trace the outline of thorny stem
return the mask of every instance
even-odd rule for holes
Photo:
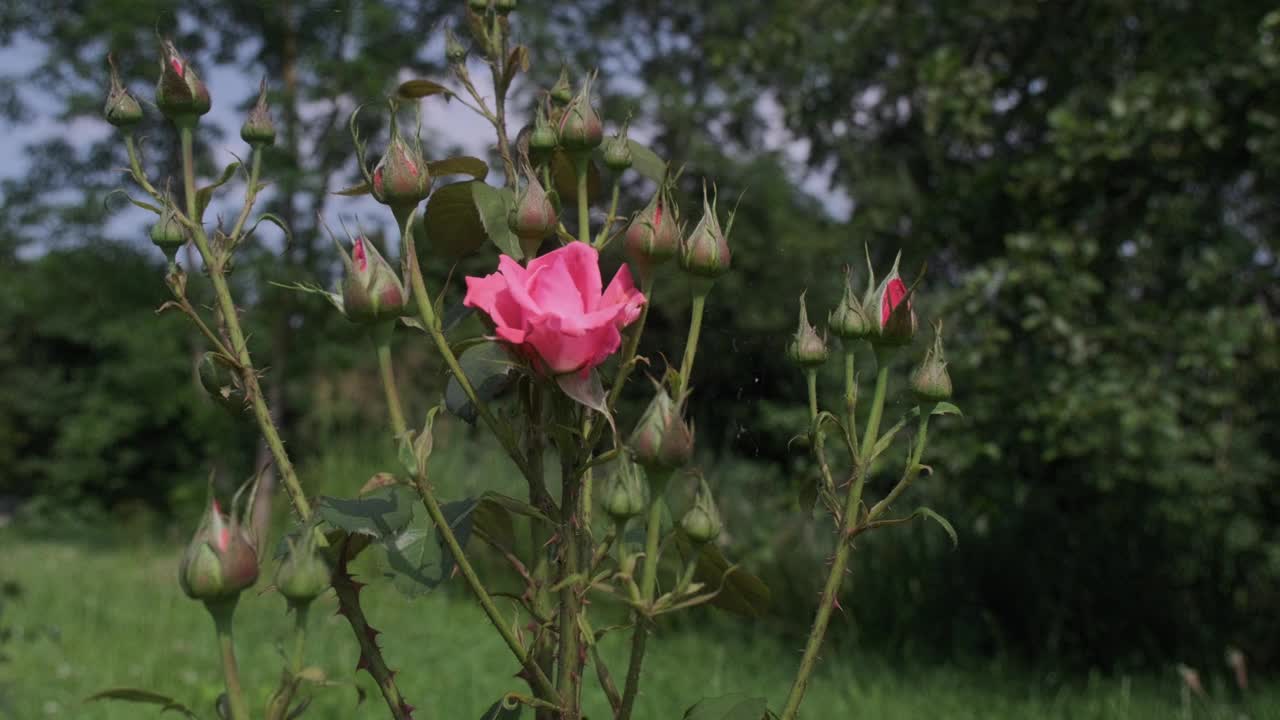
[[[814,457],[819,466],[823,482],[824,489],[828,492],[835,492],[835,486],[830,467],[825,454],[825,435],[815,422],[818,416],[817,375],[816,369],[807,369],[806,376],[810,416],[810,437]]]
[[[415,486],[422,501],[445,543],[457,566],[488,618],[523,668],[532,673],[537,690],[550,700],[558,700],[556,692],[549,680],[536,664],[530,661],[529,655],[506,623],[464,552],[440,506],[425,476],[420,473],[415,476]]]
[[[207,268],[219,307],[234,349],[244,385],[251,401],[259,428],[272,454],[294,507],[301,519],[305,521],[310,517],[311,509],[294,468],[272,418],[247,346],[246,340],[225,274],[225,258],[215,255],[198,215],[194,174],[193,133],[191,123],[183,123],[179,126],[182,151],[182,160],[187,211],[193,227],[193,238]]]
[[[438,351],[466,396],[476,409],[478,414],[502,445],[504,449],[526,478],[533,478],[533,473],[508,426],[499,422],[485,402],[479,398],[470,380],[466,375],[442,330],[424,280],[417,257],[412,233],[409,229],[408,220],[414,208],[392,208],[402,231],[402,254],[407,260],[413,295],[416,301],[420,316]]]
[[[576,514],[579,508],[581,487],[575,468],[574,449],[566,446],[561,449],[562,482],[561,495],[561,520],[559,529],[561,561],[557,582],[560,586],[558,627],[559,635],[558,663],[556,685],[564,705],[563,717],[572,720],[579,716],[578,691],[580,677],[576,679],[580,640],[577,618],[579,610],[577,583],[571,579],[578,572],[579,544]]]
[[[811,674],[815,668],[831,615],[838,602],[838,597],[851,551],[847,538],[857,525],[857,519],[865,478],[868,468],[859,463],[854,467],[854,483],[847,497],[832,564],[821,595],[820,601],[798,670],[781,715],[781,720],[795,720]],[[870,415],[863,441],[861,457],[868,457],[870,447],[874,446],[887,391],[889,351],[877,350],[877,378]]]
[[[655,475],[650,480],[650,501],[646,522],[646,544],[640,591],[646,611],[651,606],[656,586],[661,531],[661,516],[663,497],[671,474]],[[644,613],[636,612],[628,670],[620,709],[617,714],[617,720],[629,720],[638,691],[651,619]]]
[[[232,621],[238,597],[233,597],[229,599],[206,602],[206,607],[213,618],[222,660],[223,671],[230,711],[230,720],[250,720],[250,715],[240,682],[232,634]]]
[[[845,396],[846,422],[846,431],[849,438],[856,438],[856,419],[857,383],[855,369],[855,354],[852,348],[846,348],[844,352],[845,368]],[[854,455],[852,459],[856,464],[858,458],[857,448],[854,441],[850,439],[849,446]]]
[[[359,593],[363,585],[354,580],[347,570],[345,557],[347,550],[345,543],[338,550],[342,559],[332,582],[339,604],[338,613],[345,616],[355,634],[361,653],[356,669],[365,669],[374,679],[394,720],[412,720],[412,709],[404,700],[394,680],[394,674],[388,667],[376,642],[377,632],[368,623],[359,602]]]
[[[598,249],[603,248],[606,242],[610,237],[610,231],[613,224],[617,221],[616,213],[620,197],[620,178],[615,178],[612,189],[612,199],[606,217],[604,224],[597,235],[593,245]]]
[[[501,80],[506,71],[505,67],[508,39],[499,26],[498,57],[492,59],[491,67],[495,96],[495,116],[492,120],[497,136],[499,154],[503,161],[507,187],[515,189],[517,180],[516,169],[506,129],[506,94],[508,89]]]
[[[208,270],[222,316],[233,346],[247,393],[251,400],[260,431],[272,454],[294,508],[304,523],[311,517],[311,509],[294,468],[278,432],[258,380],[225,274],[225,259],[214,254],[197,212],[194,172],[192,123],[179,123],[185,191],[193,238]],[[359,605],[357,591],[348,576],[345,597],[341,581],[335,579],[334,586],[338,593],[343,613],[348,619],[372,674],[377,682],[395,720],[409,720],[410,716],[378,647],[368,635],[369,629]]]

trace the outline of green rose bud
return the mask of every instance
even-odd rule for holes
[[[288,550],[275,575],[275,584],[280,593],[293,605],[306,605],[331,586],[331,570],[327,562],[316,546],[316,536],[314,531],[306,530],[298,543],[288,539]]]
[[[432,183],[426,160],[423,156],[420,139],[415,135],[412,146],[401,137],[396,119],[393,114],[390,141],[386,151],[372,173],[371,193],[378,202],[391,206],[415,206],[430,195]]]
[[[635,464],[624,454],[615,471],[605,482],[601,496],[603,509],[618,523],[624,523],[629,519],[638,515],[644,510],[646,503],[646,486]]]
[[[568,74],[567,67],[562,65],[560,74],[556,82],[549,91],[550,98],[560,105],[568,105],[574,96]]]
[[[110,87],[104,110],[104,115],[108,122],[117,127],[130,127],[141,121],[143,117],[143,111],[138,101],[123,85],[114,62],[114,57],[108,53],[108,59],[110,79]]]
[[[841,301],[828,317],[828,326],[832,333],[843,340],[852,341],[866,337],[874,330],[871,321],[866,314],[863,301],[857,297],[854,291],[852,282],[853,278],[852,269],[848,269],[843,297]]]
[[[808,319],[804,292],[800,298],[799,327],[788,348],[788,356],[794,362],[805,368],[815,368],[821,365],[826,361],[828,354],[825,339],[819,335]]]
[[[948,373],[943,351],[942,334],[942,323],[940,319],[934,326],[935,334],[933,345],[928,349],[921,363],[913,372],[910,378],[910,386],[913,393],[921,403],[934,403],[949,400],[952,395],[952,382]]]
[[[270,145],[274,143],[276,132],[268,107],[266,79],[264,78],[260,85],[260,89],[256,104],[250,111],[240,130],[241,138],[251,145]]]
[[[603,126],[601,120],[591,102],[591,86],[594,76],[588,76],[584,81],[580,90],[565,109],[558,126],[558,143],[567,150],[580,152],[589,151],[600,145],[603,138]]]
[[[400,278],[371,242],[363,237],[356,237],[353,242],[352,253],[349,257],[339,244],[346,272],[342,285],[343,312],[350,321],[360,324],[375,324],[398,318],[403,314],[407,306],[409,296]]]
[[[703,217],[681,244],[679,259],[680,267],[689,274],[709,279],[717,278],[729,270],[731,263],[731,253],[728,243],[728,230],[722,230],[717,215],[714,197],[708,202],[705,185]],[[730,230],[733,222],[733,213],[729,219]]]
[[[618,134],[612,137],[603,144],[603,158],[605,166],[615,172],[622,172],[631,167],[633,161],[628,136],[628,124],[624,123]]]
[[[633,432],[628,442],[631,453],[637,464],[656,474],[667,473],[688,463],[692,456],[694,443],[692,430],[683,419],[680,404],[673,400],[664,387],[655,383],[657,389],[654,397]]]
[[[683,516],[680,521],[680,528],[692,543],[703,544],[715,540],[722,531],[722,521],[708,485],[704,479],[700,479],[699,489],[694,504]]]
[[[526,182],[508,216],[508,223],[511,230],[519,239],[525,258],[533,258],[545,238],[554,231],[558,223],[557,213],[547,194],[533,171],[526,166],[524,173]]]
[[[150,227],[149,236],[154,245],[161,249],[170,261],[174,260],[178,251],[185,245],[189,238],[187,230],[178,216],[172,205],[166,205],[158,220]]]

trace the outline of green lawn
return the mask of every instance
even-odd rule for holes
[[[17,580],[23,595],[3,608],[0,623],[11,631],[2,653],[9,658],[0,667],[4,698],[13,719],[72,718],[79,720],[114,720],[159,717],[153,708],[114,703],[82,704],[82,698],[105,687],[128,686],[159,690],[188,704],[208,718],[221,684],[211,643],[212,626],[201,607],[183,597],[174,580],[178,551],[151,545],[90,550],[82,544],[27,541],[11,532],[0,534],[0,580]],[[828,658],[812,685],[806,705],[807,718],[1063,718],[1182,718],[1173,677],[1137,681],[1096,679],[1046,688],[1045,679],[993,670],[942,668],[895,672],[873,661],[844,657]],[[511,676],[516,667],[478,609],[461,597],[436,594],[412,603],[387,586],[376,585],[366,592],[368,615],[385,631],[385,653],[392,666],[400,669],[403,692],[421,709],[418,718],[473,718],[504,691],[524,689]],[[651,644],[646,688],[639,700],[638,718],[679,718],[684,708],[700,698],[740,691],[766,696],[775,709],[784,697],[801,640],[753,639],[748,626],[729,624],[715,631],[665,630]],[[277,676],[284,604],[277,595],[251,593],[243,599],[238,616],[239,653],[248,690],[259,707]],[[314,617],[308,658],[332,679],[350,681],[357,655],[345,621],[333,615],[334,601],[324,597]],[[358,708],[350,686],[321,690],[306,719],[386,718],[376,694]],[[1273,693],[1253,697],[1252,718],[1280,717],[1280,697]],[[589,717],[605,717],[603,698],[591,691],[587,699]],[[606,647],[615,664],[621,665],[621,645],[615,641]],[[1206,708],[1193,717],[1215,717]],[[363,673],[356,681],[371,688]]]

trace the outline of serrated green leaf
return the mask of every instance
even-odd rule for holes
[[[715,543],[708,543],[697,549],[682,535],[677,535],[676,540],[680,553],[685,562],[696,561],[695,581],[703,583],[708,589],[720,588],[723,581],[723,590],[711,601],[712,605],[733,613],[749,617],[760,617],[767,611],[771,598],[771,592],[762,580],[740,567],[735,567],[726,579],[725,573],[732,565]],[[695,551],[698,557],[693,558]]]
[[[872,458],[878,457],[890,446],[898,432],[911,420],[918,417],[920,413],[920,407],[916,406],[907,411],[901,419],[890,428],[883,433],[874,446],[872,453]],[[935,406],[930,415],[962,415],[960,409],[954,404],[947,402],[939,402]]]
[[[407,528],[413,520],[416,495],[409,489],[403,486],[386,486],[373,491],[359,498],[349,499],[321,496],[317,502],[317,514],[332,527],[354,534],[363,534],[380,539],[392,537]]]
[[[958,546],[958,536],[953,526],[945,517],[928,507],[922,506],[912,512],[912,517],[923,517],[932,520],[941,526],[944,531],[950,538],[954,548]]]
[[[467,156],[459,156],[436,161],[428,162],[428,172],[431,177],[439,177],[453,175],[468,175],[477,180],[484,180],[490,170],[486,162],[478,158]]]
[[[478,181],[465,181],[440,187],[429,198],[419,228],[425,235],[425,241],[419,249],[420,254],[428,247],[431,255],[442,255],[449,258],[460,258],[472,254],[482,246],[488,236],[474,198],[473,187],[485,185]]]
[[[764,698],[752,697],[744,693],[735,693],[715,698],[706,698],[689,708],[683,715],[683,720],[762,720],[768,712],[767,702]]]
[[[496,397],[509,387],[515,377],[516,364],[501,343],[487,341],[468,349],[459,356],[459,364],[480,400],[484,402]],[[447,411],[472,425],[476,421],[477,411],[456,377],[450,376],[445,391],[445,403]]]
[[[518,260],[523,258],[523,253],[518,239],[510,229],[508,219],[515,202],[512,192],[504,188],[497,188],[478,182],[472,186],[474,202],[487,236],[502,253]]]
[[[292,245],[292,233],[282,218],[272,213],[263,213],[244,234],[243,237],[248,237],[254,233],[257,227],[261,222],[266,221],[276,226],[284,233],[286,246]]]
[[[161,706],[161,712],[173,711],[179,713],[188,718],[195,719],[199,717],[191,710],[184,705],[169,697],[155,692],[132,688],[113,688],[96,693],[86,698],[85,703],[104,700],[113,700]]]
[[[451,576],[456,563],[444,544],[442,536],[427,517],[411,527],[381,542],[387,558],[387,574],[397,589],[410,598],[420,597],[437,588]],[[442,504],[441,511],[461,546],[465,546],[470,537],[472,513],[479,503],[475,498]]]
[[[397,93],[400,97],[408,99],[417,99],[439,94],[443,94],[448,98],[454,95],[453,91],[442,85],[433,81],[424,79],[414,79],[403,83],[397,88]]]
[[[226,166],[218,179],[210,185],[200,188],[197,192],[197,219],[202,218],[205,210],[211,201],[214,191],[229,181],[234,174],[241,166],[241,162],[235,161]]]
[[[628,143],[632,160],[632,167],[644,177],[657,183],[662,183],[666,176],[668,168],[666,162],[652,150],[628,137]]]

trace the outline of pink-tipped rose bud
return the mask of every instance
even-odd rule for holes
[[[592,150],[601,144],[603,137],[603,124],[591,102],[591,87],[594,76],[588,76],[583,82],[581,89],[565,109],[558,126],[558,138],[560,146],[571,152],[582,152]]]
[[[536,254],[544,239],[556,229],[558,219],[555,209],[543,187],[532,170],[526,166],[524,174],[526,182],[509,214],[508,223],[511,230],[519,239],[525,259],[532,259]]]
[[[420,138],[415,135],[413,144],[406,142],[400,135],[397,122],[393,116],[390,141],[386,151],[372,173],[372,195],[378,201],[389,206],[414,207],[430,194],[432,180],[422,151]]]
[[[156,90],[156,105],[165,116],[172,120],[196,118],[208,112],[211,107],[211,99],[207,88],[194,69],[178,51],[171,41],[165,40],[162,45],[161,74]]]
[[[636,467],[624,453],[614,473],[606,480],[601,497],[603,508],[616,523],[624,523],[629,519],[638,515],[644,510],[647,498],[646,487]]]
[[[551,99],[560,105],[568,105],[574,96],[568,73],[567,67],[562,65],[560,73],[556,82],[549,91],[549,95]]]
[[[248,533],[235,516],[224,516],[216,500],[212,500],[200,526],[186,549],[179,568],[179,581],[183,590],[190,598],[209,601],[234,597],[255,583],[258,576],[258,556]]]
[[[353,240],[352,252],[350,256],[339,246],[346,272],[342,285],[343,311],[348,319],[359,324],[375,324],[398,318],[403,314],[408,303],[408,295],[400,278],[379,252],[374,244],[363,237],[358,237]]]
[[[628,123],[624,123],[618,133],[614,136],[605,141],[603,148],[603,158],[605,166],[611,170],[620,173],[630,168],[633,162],[628,135]]]
[[[921,363],[913,372],[910,378],[910,386],[913,393],[921,403],[934,403],[949,400],[953,390],[944,355],[942,337],[942,323],[940,319],[934,326],[935,334],[933,345],[928,349]]]
[[[634,430],[628,442],[628,446],[636,463],[648,470],[660,473],[677,469],[688,463],[692,457],[694,446],[693,432],[682,416],[681,404],[672,399],[664,387],[657,385],[655,395]]]
[[[828,317],[828,326],[832,333],[843,340],[852,341],[864,338],[871,334],[873,330],[873,325],[864,308],[864,301],[857,297],[853,288],[853,276],[852,269],[848,269],[843,296],[841,301]]]
[[[143,117],[143,111],[138,101],[124,86],[121,80],[112,55],[108,54],[108,59],[110,79],[110,87],[104,110],[104,115],[108,122],[117,127],[130,127],[141,121]]]
[[[804,368],[815,368],[822,365],[826,361],[828,354],[826,342],[824,338],[818,334],[814,326],[810,324],[807,314],[805,295],[803,292],[800,298],[800,308],[798,329],[788,348],[788,355],[791,360]]]
[[[718,220],[714,197],[708,202],[706,189],[704,185],[704,206],[702,218],[692,231],[682,242],[679,257],[680,267],[690,274],[704,278],[713,279],[722,275],[730,269],[731,261],[731,253],[728,243],[727,232],[722,229]],[[733,219],[732,214],[729,221],[731,227]]]
[[[668,188],[664,186],[658,190],[645,208],[633,218],[625,233],[625,248],[627,256],[642,271],[642,276],[653,268],[675,257],[680,247],[681,230],[678,207],[671,198]]]
[[[315,532],[305,529],[299,541],[288,540],[288,549],[275,574],[275,586],[293,607],[308,604],[331,586],[331,569],[317,546]]]
[[[873,343],[888,346],[902,346],[910,343],[917,329],[917,320],[909,295],[909,290],[899,275],[898,269],[901,255],[899,253],[890,272],[872,294],[864,310],[876,323],[876,333],[870,337]]]
[[[259,94],[255,105],[250,111],[240,130],[240,134],[243,140],[251,145],[262,145],[267,146],[273,144],[276,136],[276,132],[268,106],[267,86],[265,78],[261,81]]]
[[[178,251],[188,242],[188,233],[172,206],[167,204],[160,216],[150,229],[149,236],[154,245],[161,249],[170,261],[174,260]]]
[[[699,545],[714,541],[720,534],[723,527],[721,518],[709,487],[704,479],[700,479],[699,488],[694,504],[683,516],[680,521],[681,530],[691,542]]]

